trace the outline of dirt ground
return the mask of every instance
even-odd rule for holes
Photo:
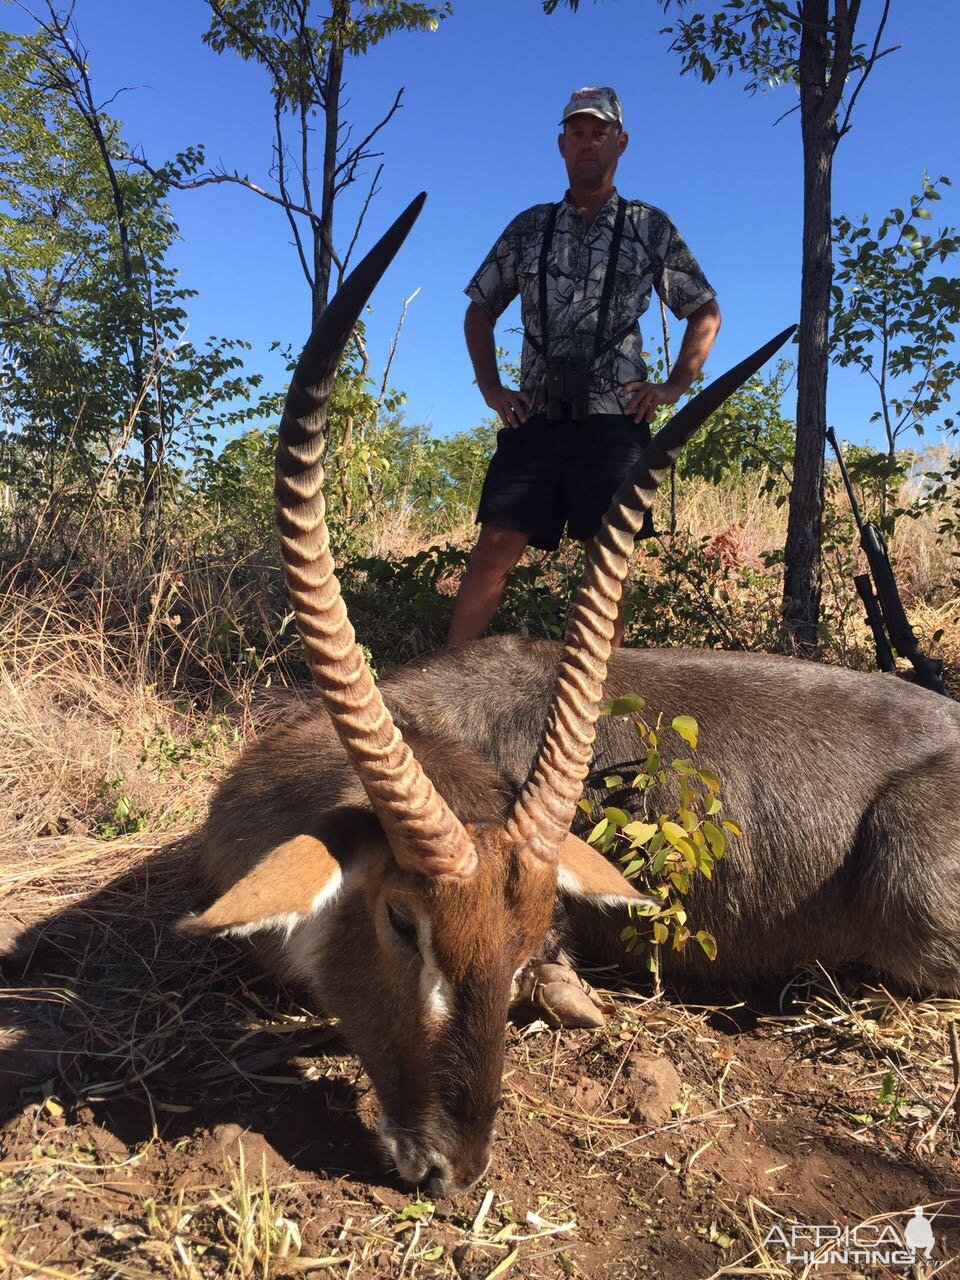
[[[600,1031],[556,1032],[541,1025],[509,1026],[504,1104],[490,1170],[472,1191],[434,1204],[403,1190],[382,1162],[372,1135],[377,1105],[367,1082],[329,1024],[298,1007],[293,996],[252,977],[244,953],[230,944],[185,945],[167,926],[191,896],[188,847],[63,837],[33,842],[19,868],[5,868],[0,945],[5,983],[0,1008],[0,1272],[13,1277],[331,1277],[490,1280],[497,1277],[703,1280],[717,1276],[926,1276],[949,1271],[960,1248],[960,1112],[955,1107],[958,1002],[903,1003],[855,978],[804,973],[783,991],[715,993],[699,1007],[614,985],[607,1025]],[[936,1240],[929,1261],[878,1256],[901,1236],[920,1205]],[[824,1232],[859,1228],[866,1255],[827,1260]],[[819,1257],[788,1258],[785,1239],[815,1252],[814,1226],[821,1226]]]

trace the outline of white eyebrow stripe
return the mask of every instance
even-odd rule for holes
[[[420,994],[427,1018],[438,1021],[445,1021],[451,1016],[453,1008],[453,992],[451,984],[442,972],[437,962],[432,943],[432,932],[429,921],[421,921],[418,933],[418,940],[421,957]]]

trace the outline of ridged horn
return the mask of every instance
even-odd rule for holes
[[[476,864],[476,851],[467,832],[424,774],[393,721],[368,668],[348,618],[334,571],[325,516],[322,461],[327,402],[335,383],[340,358],[364,305],[415,221],[426,197],[418,196],[345,281],[320,318],[300,358],[289,389],[279,433],[275,488],[277,519],[285,577],[310,669],[340,740],[351,757],[400,867],[423,874],[469,876]]]
[[[796,328],[792,325],[696,395],[657,433],[615,495],[591,550],[570,614],[551,707],[535,764],[513,810],[511,833],[541,857],[550,860],[569,831],[588,770],[612,644],[613,629],[634,544],[657,487],[680,452],[708,417],[785,343]]]

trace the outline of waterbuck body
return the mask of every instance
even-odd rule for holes
[[[412,663],[375,684],[347,619],[330,556],[322,489],[325,410],[342,350],[371,290],[417,215],[417,200],[345,282],[308,341],[287,396],[277,460],[278,525],[286,579],[318,695],[254,742],[216,794],[202,833],[202,868],[215,900],[179,926],[186,935],[251,935],[276,971],[301,983],[340,1024],[372,1078],[381,1103],[381,1142],[403,1179],[436,1195],[470,1186],[486,1169],[500,1091],[505,1025],[514,977],[525,964],[560,950],[630,964],[619,942],[627,905],[640,896],[618,871],[573,832],[579,797],[604,773],[630,774],[639,746],[632,724],[598,716],[604,700],[630,692],[646,698],[646,716],[692,714],[700,724],[700,759],[721,772],[727,812],[745,829],[709,880],[700,880],[687,897],[691,923],[716,935],[719,952],[713,971],[720,977],[769,975],[805,962],[863,961],[910,988],[960,990],[960,709],[948,700],[898,682],[774,657],[710,652],[610,651],[613,626],[632,547],[655,488],[697,425],[786,341],[789,329],[700,393],[660,431],[618,493],[589,554],[563,646],[508,638],[491,639]],[[676,962],[706,971],[706,957],[689,945]]]
[[[743,828],[709,881],[698,877],[686,900],[691,926],[714,933],[719,951],[712,964],[696,944],[665,955],[665,964],[698,979],[768,978],[809,962],[868,965],[903,989],[958,992],[960,983],[960,705],[906,683],[768,655],[677,650],[624,650],[612,655],[604,696],[642,693],[649,717],[691,714],[700,725],[698,759],[722,774],[725,810]],[[402,1176],[440,1191],[467,1185],[484,1172],[499,1089],[511,978],[526,961],[558,952],[627,968],[637,963],[620,941],[631,889],[597,853],[580,844],[561,850],[557,890],[539,883],[508,857],[486,856],[468,886],[419,883],[390,859],[381,827],[320,702],[311,698],[250,748],[214,800],[203,835],[203,872],[221,894],[278,848],[316,837],[342,869],[334,898],[284,913],[265,906],[256,927],[258,942],[274,971],[307,989],[318,1006],[337,1016],[372,1077],[384,1110],[383,1139]],[[394,672],[380,685],[393,718],[444,799],[470,824],[500,825],[527,778],[554,686],[559,645],[501,636],[420,660]],[[628,720],[602,717],[586,794],[610,801],[601,776],[637,768],[637,735]],[[315,878],[307,866],[300,875],[310,898]],[[615,802],[629,808],[638,794],[626,789]],[[432,1134],[426,1158],[415,1135]]]
[[[770,655],[681,650],[622,650],[611,655],[604,697],[642,694],[649,719],[689,713],[699,722],[698,760],[722,776],[725,812],[742,827],[711,880],[697,877],[686,900],[692,926],[714,933],[719,951],[712,963],[696,945],[665,954],[666,965],[717,980],[777,976],[811,961],[831,966],[863,962],[904,989],[958,992],[960,976],[960,705],[903,681]],[[468,821],[501,822],[528,776],[553,688],[561,649],[551,642],[498,637],[412,662],[381,681],[393,718],[443,796]],[[318,700],[311,700],[254,746],[221,789],[206,829],[203,856],[209,880],[222,889],[282,840],[307,832],[342,840],[345,851],[382,838],[371,808]],[[596,905],[587,886],[562,873],[553,925],[548,941],[586,959],[629,966],[639,960],[626,954],[619,936],[627,915],[612,885],[603,885]],[[639,767],[637,735],[628,720],[605,717],[598,722],[595,755],[584,793],[598,802],[612,802],[603,775],[628,776]],[[637,806],[637,794],[625,787],[613,801],[629,810]],[[312,960],[298,969],[301,980],[312,980]],[[660,798],[654,790],[645,803],[655,813]],[[323,946],[337,946],[325,925]],[[676,800],[663,795],[662,809],[671,809]]]

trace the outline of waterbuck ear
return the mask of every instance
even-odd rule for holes
[[[613,907],[650,901],[637,891],[606,858],[584,841],[570,834],[559,848],[558,891],[562,894],[599,907]]]
[[[277,846],[201,914],[182,917],[174,927],[186,937],[202,937],[218,934],[242,936],[269,929],[289,930],[301,920],[315,913],[337,894],[342,882],[342,869],[322,841],[310,835],[299,835]]]

